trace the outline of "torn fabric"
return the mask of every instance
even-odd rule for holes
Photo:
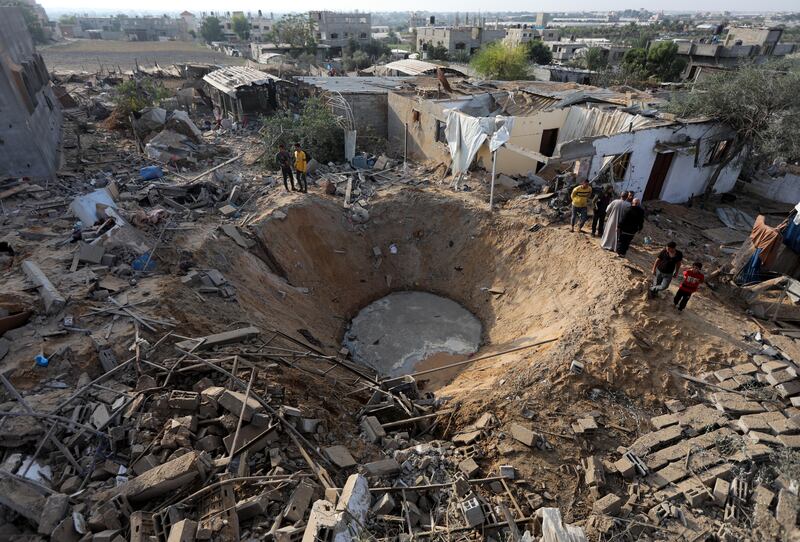
[[[445,131],[445,135],[452,160],[452,172],[454,176],[466,171],[480,148],[489,136],[493,136],[489,146],[495,150],[507,142],[510,136],[513,125],[513,117],[489,117],[477,118],[469,116],[455,110],[448,110]]]

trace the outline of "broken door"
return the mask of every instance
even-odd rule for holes
[[[657,153],[644,193],[642,200],[646,201],[660,198],[664,183],[673,159],[675,153]]]

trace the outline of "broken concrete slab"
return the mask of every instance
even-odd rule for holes
[[[401,469],[399,462],[392,458],[385,459],[365,464],[364,467],[368,474],[375,476],[388,476],[399,473]]]
[[[618,496],[612,493],[611,493],[598,500],[593,505],[592,510],[594,514],[616,515],[619,511],[624,501]]]
[[[184,519],[172,525],[167,542],[194,542],[198,524],[194,521],[189,519]]]
[[[211,468],[211,464],[205,453],[193,451],[153,468],[129,480],[110,492],[110,495],[121,495],[126,497],[133,503],[140,503],[165,494],[175,489],[188,484],[198,479],[203,479]]]
[[[37,287],[44,303],[46,312],[50,314],[56,313],[63,309],[66,304],[66,300],[41,270],[37,264],[29,259],[22,262],[22,269],[27,278]]]
[[[246,422],[250,422],[256,412],[260,412],[264,410],[260,403],[251,396],[247,398],[245,393],[229,390],[225,390],[217,399],[218,404],[230,412],[235,416],[242,414],[242,419]]]
[[[0,477],[0,504],[6,507],[34,523],[38,525],[41,513],[46,501],[45,497],[38,492],[29,485],[12,478]]]
[[[382,438],[386,436],[386,431],[375,416],[365,416],[361,422],[361,428],[364,432],[369,442],[376,443]]]
[[[100,244],[91,244],[81,241],[79,246],[78,255],[78,261],[81,262],[95,264],[100,264],[105,253],[105,248]]]
[[[301,481],[297,486],[291,495],[285,510],[284,517],[291,522],[297,522],[304,518],[311,502],[314,491],[314,486],[307,482]]]
[[[53,531],[63,519],[65,517],[69,503],[69,496],[61,493],[56,493],[47,497],[41,512],[39,522],[38,533],[49,537]]]
[[[341,445],[332,446],[324,448],[323,451],[328,459],[336,466],[343,469],[352,467],[356,465],[356,462],[346,447]]]
[[[529,447],[534,447],[538,439],[539,435],[533,431],[519,424],[515,423],[511,425],[510,429],[511,437]]]
[[[243,341],[247,339],[258,335],[261,333],[260,329],[254,326],[247,327],[238,329],[210,335],[202,338],[190,339],[176,343],[175,347],[181,350],[189,351],[193,348],[197,351],[209,349],[215,346],[229,344]]]

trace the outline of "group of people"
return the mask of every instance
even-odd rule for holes
[[[580,233],[588,220],[589,205],[592,205],[593,213],[591,231],[592,236],[601,236],[601,246],[621,256],[625,256],[636,234],[643,229],[645,214],[640,201],[632,191],[623,191],[618,199],[613,199],[613,191],[610,185],[605,186],[599,193],[594,193],[588,179],[585,179],[571,191],[572,209],[570,231],[574,233],[576,224]],[[649,291],[650,298],[656,298],[659,292],[668,288],[673,278],[678,278],[684,255],[678,250],[675,242],[670,242],[659,254],[653,265],[652,273],[654,277],[653,285]],[[683,271],[683,279],[673,300],[675,306],[680,312],[684,309],[690,297],[704,281],[704,276],[701,271],[703,265],[699,262],[694,262],[691,267]]]
[[[621,256],[625,256],[633,239],[638,232],[642,230],[644,223],[644,212],[639,199],[634,197],[634,192],[623,191],[619,199],[613,201],[613,192],[611,186],[607,186],[595,195],[588,179],[584,179],[571,193],[572,207],[571,226],[570,231],[574,232],[576,223],[578,227],[578,232],[582,232],[584,226],[588,220],[588,210],[591,203],[593,210],[591,232],[593,236],[602,236],[601,246],[606,249],[615,252]]]
[[[307,155],[299,143],[295,143],[293,156],[287,151],[284,144],[280,144],[275,159],[281,170],[284,185],[287,192],[289,191],[289,181],[291,184],[291,190],[296,191],[294,179],[296,173],[300,192],[307,193],[307,167],[308,159]]]

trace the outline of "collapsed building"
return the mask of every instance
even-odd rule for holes
[[[409,158],[450,162],[455,141],[446,135],[453,123],[462,123],[460,134],[469,133],[473,140],[461,138],[461,143],[472,152],[466,161],[467,166],[475,159],[484,169],[491,169],[492,160],[487,131],[477,128],[470,132],[466,126],[485,126],[499,116],[513,121],[508,142],[497,151],[496,172],[508,175],[533,175],[548,167],[570,170],[579,178],[606,179],[614,184],[615,190],[631,190],[646,200],[660,199],[671,202],[683,202],[702,192],[713,171],[730,150],[732,135],[720,124],[710,119],[670,119],[651,108],[658,100],[648,95],[636,96],[588,86],[540,82],[527,82],[518,84],[476,85],[465,84],[458,87],[459,93],[439,98],[426,96],[415,89],[392,91],[389,96],[389,145],[399,155],[406,148]],[[742,166],[742,160],[734,160],[721,173],[715,185],[715,192],[726,192],[733,188]]]
[[[62,115],[58,99],[54,96],[47,69],[42,58],[35,50],[20,9],[12,7],[0,7],[0,116],[4,120],[0,124],[0,176],[33,177],[51,177],[59,167],[61,138]]]

